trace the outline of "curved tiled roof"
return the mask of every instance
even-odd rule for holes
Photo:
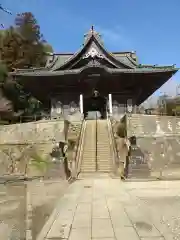
[[[60,67],[71,59],[75,54],[71,53],[54,53],[53,56],[51,54],[47,62],[46,66],[49,70],[50,69],[55,65],[59,66]],[[112,52],[111,54],[114,58],[120,62],[121,62],[132,67],[133,69],[133,67],[138,65],[137,61],[136,61],[131,57],[129,56],[133,53],[131,52]]]
[[[102,69],[105,71],[112,74],[122,74],[122,73],[126,74],[131,73],[135,74],[144,73],[155,73],[170,72],[175,73],[179,70],[177,68],[169,67],[168,69],[168,67],[161,69],[163,68],[145,68],[127,69],[119,69],[104,67],[95,67],[98,68]],[[81,67],[83,68],[67,70],[55,71],[42,70],[40,71],[27,71],[15,72],[11,73],[11,75],[22,76],[53,76],[70,75],[79,74],[88,68],[86,67]]]
[[[88,35],[88,37],[83,47],[74,54],[72,55],[56,55],[56,59],[51,63],[53,64],[48,65],[48,68],[53,70],[54,71],[64,69],[70,65],[71,63],[72,62],[79,58],[81,58],[88,48],[92,42],[94,42],[102,53],[103,52],[107,61],[111,62],[111,64],[118,68],[123,65],[125,69],[126,68],[134,68],[136,64],[136,63],[127,56],[117,55],[116,53],[116,56],[106,50],[97,36],[99,36],[97,33],[91,30],[91,31]]]
[[[122,62],[127,65],[132,67],[133,69],[136,65],[137,67],[137,64],[132,58],[127,55],[124,56],[120,54],[118,55],[114,55],[114,56],[118,61]]]
[[[73,55],[74,54],[54,54],[52,58],[51,56],[52,60],[47,62],[46,67],[49,69],[53,68],[54,65],[61,66],[70,59]]]
[[[88,55],[90,49],[95,48],[99,55],[103,56],[103,59],[108,63],[107,66],[103,65],[97,66],[90,66],[97,68],[99,67],[110,73],[114,73],[118,74],[123,73],[149,73],[166,72],[170,71],[175,73],[178,69],[174,67],[176,65],[170,66],[145,65],[138,64],[137,57],[135,52],[112,52],[114,53],[109,52],[105,49],[103,44],[100,39],[100,35],[96,32],[92,28],[86,36],[86,40],[84,44],[75,54],[71,53],[52,54],[52,53],[47,56],[47,63],[44,68],[28,69],[18,69],[10,75],[37,76],[50,76],[57,75],[74,74],[81,73],[87,67],[80,64],[78,69],[72,70],[70,69],[75,68],[84,56]],[[112,68],[108,67],[112,65]]]

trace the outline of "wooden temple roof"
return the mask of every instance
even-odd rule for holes
[[[54,53],[48,55],[46,66],[42,68],[22,69],[16,69],[16,71],[10,74],[21,76],[19,75],[30,76],[39,76],[47,74],[48,76],[68,74],[77,74],[82,72],[84,68],[99,67],[104,68],[106,72],[113,73],[140,73],[140,72],[144,73],[164,71],[169,71],[176,72],[178,69],[173,65],[169,66],[147,65],[138,64],[136,52],[110,52],[106,50],[100,38],[100,34],[95,31],[93,27],[89,31],[85,36],[85,41],[82,47],[75,53],[62,53],[58,54]]]
[[[66,79],[77,80],[81,75],[85,76],[91,73],[99,73],[106,77],[108,81],[113,81],[115,91],[124,91],[127,86],[131,87],[131,94],[133,94],[133,89],[134,87],[138,88],[139,86],[144,90],[139,97],[138,104],[143,101],[173,76],[178,70],[174,65],[169,66],[147,65],[143,65],[138,63],[136,52],[110,52],[106,50],[102,41],[100,34],[95,31],[93,26],[85,36],[85,37],[83,46],[75,53],[62,53],[58,54],[54,53],[50,54],[47,60],[46,66],[41,68],[21,69],[17,69],[13,72],[9,74],[15,76],[23,82],[27,82],[27,88],[33,88],[31,81],[36,78],[36,84],[38,87],[38,79],[41,86],[43,80],[47,87],[46,93],[50,88],[55,89],[57,88],[49,85],[57,85],[57,82],[65,84]],[[113,84],[110,82],[109,86]]]
[[[159,68],[149,68],[149,67],[130,69],[114,69],[103,66],[101,67],[99,66],[95,68],[97,69],[101,69],[108,73],[113,74],[123,74],[121,73],[128,74],[136,74],[145,73],[143,74],[170,72],[174,73],[179,70],[171,67],[162,68],[158,67]],[[21,76],[32,76],[30,77],[37,76],[52,76],[71,75],[79,74],[81,73],[88,68],[88,69],[92,67],[87,66],[89,67],[84,67],[76,69],[65,70],[57,71],[49,71],[45,69],[42,69],[37,71],[33,69],[32,70],[24,71],[24,70],[16,72],[11,73],[12,75]],[[94,68],[93,65],[92,68]]]

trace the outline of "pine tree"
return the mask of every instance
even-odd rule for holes
[[[26,13],[18,14],[15,20],[16,28],[16,29],[25,41],[23,45],[24,63],[28,67],[37,67],[44,66],[45,62],[44,42],[43,36],[40,31],[40,27],[37,23],[37,21],[34,16],[31,12],[24,12]]]
[[[45,62],[46,58],[45,53],[47,51],[46,47],[47,45],[43,38],[43,36],[40,31],[40,27],[37,22],[33,14],[29,12],[25,12],[16,16],[15,21],[15,25],[7,29],[0,33],[0,50],[1,54],[0,58],[6,65],[9,72],[13,71],[15,69],[23,69],[33,67],[35,68],[45,66]],[[6,97],[12,102],[15,113],[21,112],[22,115],[36,114],[40,115],[40,113],[42,106],[39,101],[34,98],[29,93],[25,93],[22,86],[16,81],[12,79],[6,78],[6,81],[3,82],[3,91]],[[50,45],[47,46],[53,51]]]

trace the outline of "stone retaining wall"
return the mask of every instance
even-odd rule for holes
[[[30,123],[14,124],[10,125],[0,126],[0,144],[14,144],[31,143],[48,142],[56,139],[58,141],[65,141],[68,129],[68,123],[61,121],[55,120],[57,121],[49,121],[43,120],[45,121],[29,122]]]
[[[148,115],[133,114],[132,116],[127,117],[127,130],[128,137],[136,136],[137,144],[133,148],[130,155],[129,176],[131,178],[163,178],[167,179],[176,178],[180,179],[180,118],[168,116]]]
[[[178,117],[169,116],[149,115],[137,114],[133,114],[129,117],[127,113],[127,124],[128,136],[130,136],[134,135],[137,137],[152,136],[156,135],[160,136],[171,135],[180,135],[180,118]]]
[[[63,173],[63,169],[62,162],[57,163],[52,161],[51,153],[56,142],[66,142],[72,141],[77,142],[79,135],[81,127],[81,122],[77,122],[71,123],[67,121],[63,121],[55,120],[51,121],[43,120],[45,121],[40,121],[28,123],[0,126],[0,176],[11,175],[25,175],[25,174],[29,177],[37,176],[52,177],[57,177]],[[73,158],[74,149],[70,148],[69,151],[69,158]]]

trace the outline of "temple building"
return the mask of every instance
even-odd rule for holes
[[[118,116],[126,111],[126,106],[132,104],[132,108],[142,103],[175,74],[178,70],[174,65],[170,66],[146,65],[139,64],[137,57],[136,52],[109,52],[105,47],[100,34],[92,27],[88,33],[84,35],[84,41],[81,48],[75,53],[65,53],[53,54],[49,57],[45,67],[37,69],[18,69],[10,74],[15,78],[23,85],[25,90],[31,93],[44,104],[44,107],[49,110],[51,117],[55,117],[61,118],[73,116],[78,119],[85,115],[89,111],[99,110],[103,116],[110,115]]]

